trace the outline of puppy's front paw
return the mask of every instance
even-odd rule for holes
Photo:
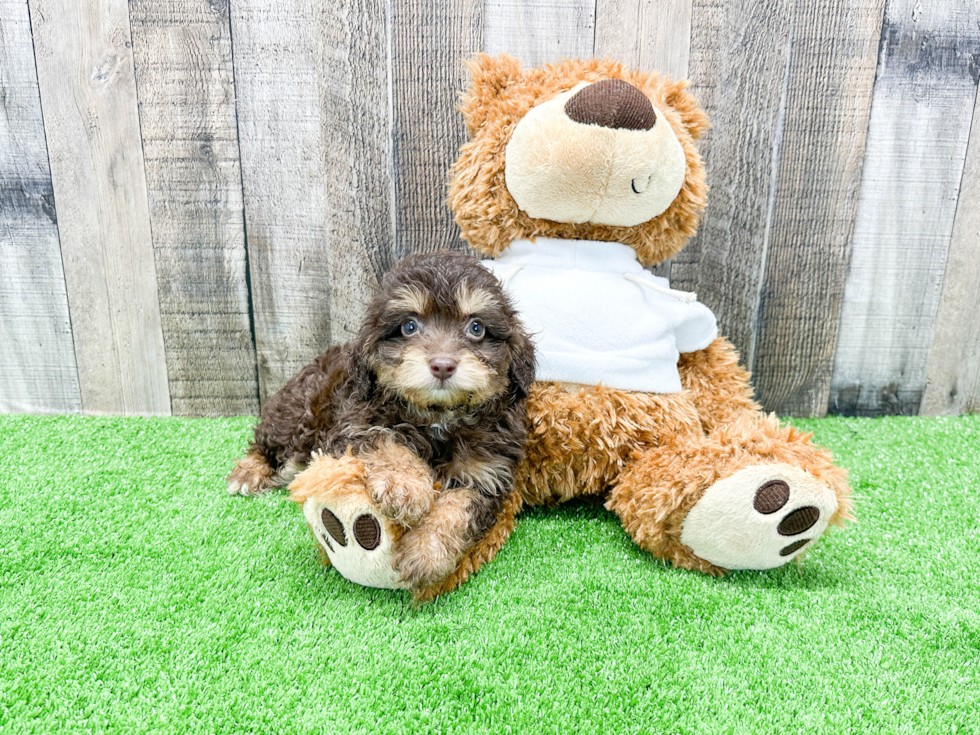
[[[429,529],[419,528],[405,534],[402,538],[400,548],[395,557],[394,565],[399,575],[399,582],[412,589],[422,588],[441,581],[450,575],[456,567],[458,559],[458,549],[448,547],[441,535]]]
[[[259,452],[253,452],[239,460],[234,468],[227,478],[227,491],[231,494],[240,494],[246,496],[253,496],[262,494],[275,485],[274,473],[265,458]]]
[[[415,526],[429,510],[435,495],[432,479],[429,475],[408,471],[382,469],[373,471],[368,465],[365,481],[371,497],[385,516],[408,526]]]

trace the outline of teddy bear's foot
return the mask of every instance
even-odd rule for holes
[[[394,564],[395,548],[404,531],[403,527],[383,515],[372,499],[366,486],[364,466],[360,461],[349,456],[338,459],[327,457],[315,457],[308,469],[298,475],[290,486],[292,500],[302,503],[304,515],[315,537],[338,572],[350,581],[364,586],[392,589],[407,588]]]
[[[387,519],[373,512],[374,506],[368,497],[365,503],[335,503],[328,499],[309,498],[304,504],[303,512],[316,538],[326,552],[333,566],[348,580],[364,586],[391,589],[400,589],[408,587],[393,566],[392,539]]]
[[[680,541],[698,557],[718,567],[729,569],[769,569],[783,565],[822,535],[838,508],[836,495],[831,488],[803,470],[786,464],[749,466],[711,485],[688,513],[682,524]]]
[[[606,506],[618,514],[628,534],[643,548],[677,566],[717,575],[732,569],[771,569],[785,564],[814,543],[831,524],[842,525],[850,516],[851,499],[845,472],[834,465],[828,452],[810,443],[810,435],[780,425],[775,418],[747,416],[706,436],[677,436],[664,441],[662,445],[634,457],[613,488]]]

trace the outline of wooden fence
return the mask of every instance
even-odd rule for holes
[[[980,3],[964,0],[310,0],[0,0],[0,411],[210,415],[253,413],[291,374],[330,344],[349,339],[361,317],[365,297],[396,258],[411,251],[463,247],[444,202],[448,168],[466,134],[454,105],[466,79],[461,60],[478,51],[513,53],[530,66],[566,57],[607,56],[688,78],[715,125],[703,146],[712,194],[699,236],[669,265],[674,286],[699,293],[743,354],[765,407],[788,415],[961,412],[980,410],[980,133],[972,135],[980,70]]]

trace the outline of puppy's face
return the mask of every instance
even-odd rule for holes
[[[421,286],[402,286],[385,307],[385,337],[378,343],[372,364],[380,385],[398,393],[411,403],[421,407],[444,407],[481,404],[506,390],[510,355],[506,343],[508,325],[499,303],[489,291],[471,286],[465,280],[455,290],[451,299],[441,299]]]
[[[412,257],[407,264],[400,263],[385,280],[381,297],[372,305],[371,338],[364,340],[364,358],[379,386],[399,395],[418,408],[441,410],[456,407],[479,405],[506,392],[515,381],[523,384],[516,386],[525,392],[533,376],[533,359],[530,345],[495,279],[475,259],[459,254],[445,253]],[[530,372],[524,365],[530,359]]]

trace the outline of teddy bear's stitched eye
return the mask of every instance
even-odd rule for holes
[[[478,341],[482,340],[486,332],[484,324],[479,319],[473,319],[467,324],[466,331],[467,337],[474,341]]]
[[[419,323],[414,319],[408,319],[401,325],[401,332],[404,337],[409,337],[415,334],[419,331]]]

